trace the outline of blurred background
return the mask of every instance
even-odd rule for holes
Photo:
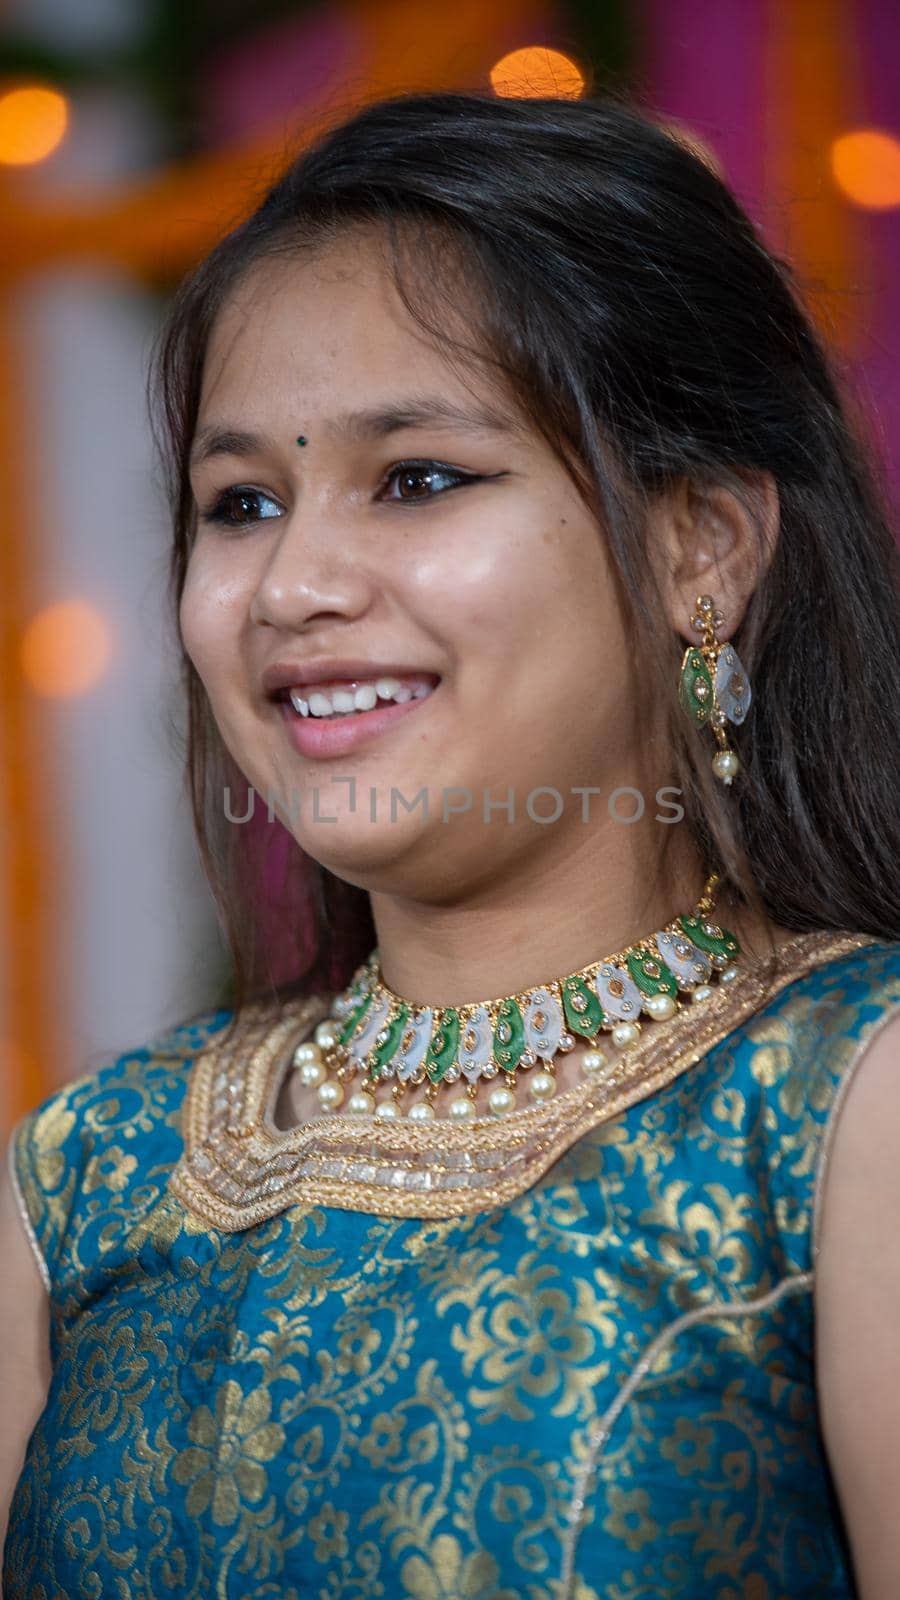
[[[0,7],[0,608],[2,639],[0,743],[0,941],[0,1133],[59,1086],[221,999],[229,968],[194,843],[181,771],[183,726],[172,624],[164,609],[169,528],[145,404],[146,357],[167,298],[183,272],[250,209],[288,158],[337,107],[407,89],[481,88],[497,93],[577,95],[616,82],[694,141],[730,182],[771,245],[793,262],[864,418],[895,511],[900,433],[900,104],[900,9],[894,0],[486,0],[188,0],[5,0]]]

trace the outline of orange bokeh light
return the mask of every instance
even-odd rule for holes
[[[21,86],[0,95],[0,165],[29,165],[42,161],[58,147],[64,137],[68,122],[68,104],[64,96],[54,89],[38,86]]]
[[[72,598],[46,606],[32,618],[23,635],[21,653],[23,673],[31,688],[38,693],[50,697],[69,697],[80,694],[93,687],[105,671],[112,653],[109,629],[105,620],[91,603]]]
[[[503,56],[492,68],[489,75],[492,88],[498,96],[515,97],[545,97],[578,98],[585,89],[585,76],[574,60],[562,52],[542,46],[530,46],[517,49]]]
[[[831,167],[836,183],[847,198],[860,207],[868,209],[890,209],[900,204],[900,138],[876,129],[860,129],[837,137],[831,147]]]

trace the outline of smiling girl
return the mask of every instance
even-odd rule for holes
[[[188,770],[201,848],[235,954],[230,1001],[55,1093],[14,1130],[0,1222],[9,1297],[2,1315],[4,1594],[455,1600],[893,1599],[898,1589],[900,1205],[900,832],[896,780],[900,694],[897,558],[871,465],[792,279],[696,149],[613,95],[568,102],[436,93],[374,103],[318,138],[178,290],[159,344],[153,374],[173,518],[172,586],[189,712]],[[287,902],[292,922],[279,945],[277,982],[266,934],[274,904]],[[259,827],[273,848],[263,887],[248,865]],[[284,882],[273,884],[270,861],[290,842]]]

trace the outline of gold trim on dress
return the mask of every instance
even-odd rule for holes
[[[35,1259],[46,1293],[51,1294],[51,1280],[48,1266],[30,1218],[19,1178],[17,1167],[18,1141],[24,1131],[24,1117],[15,1127],[10,1138],[8,1148],[8,1168],[15,1201],[28,1242]]]
[[[769,1291],[753,1300],[713,1301],[683,1314],[666,1325],[647,1347],[620,1388],[614,1400],[590,1432],[586,1454],[577,1472],[562,1545],[561,1600],[577,1600],[573,1587],[576,1581],[575,1564],[578,1540],[586,1522],[586,1507],[598,1461],[605,1450],[615,1423],[662,1351],[687,1329],[702,1321],[753,1316],[771,1309],[788,1295],[813,1291],[814,1273],[807,1271],[781,1280]]]
[[[464,1122],[357,1119],[341,1113],[324,1113],[285,1131],[276,1128],[271,1114],[295,1047],[329,1011],[331,996],[317,995],[288,1002],[252,1002],[230,1045],[214,1038],[191,1063],[182,1116],[183,1152],[168,1181],[171,1192],[203,1222],[223,1231],[240,1231],[274,1216],[292,1204],[316,1205],[393,1217],[448,1218],[508,1203],[530,1188],[578,1138],[673,1081],[786,986],[826,962],[879,941],[868,934],[825,931],[799,934],[775,952],[740,968],[732,982],[676,1014],[667,1028],[650,1030],[596,1081],[583,1082],[543,1103],[495,1117],[476,1116]]]

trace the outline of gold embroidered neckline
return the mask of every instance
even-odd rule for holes
[[[446,1118],[429,1121],[358,1119],[331,1113],[279,1130],[273,1117],[293,1048],[328,1011],[331,996],[316,995],[277,1005],[263,1001],[252,1004],[230,1046],[213,1039],[191,1064],[182,1117],[184,1149],[169,1179],[169,1189],[204,1222],[225,1231],[245,1229],[298,1202],[386,1216],[448,1217],[507,1203],[533,1185],[578,1137],[674,1080],[788,984],[829,960],[878,941],[861,933],[825,931],[801,934],[779,947],[771,977],[767,957],[742,968],[729,987],[718,987],[704,1001],[682,1009],[665,1029],[651,1030],[617,1060],[599,1082],[581,1083],[542,1104],[526,1107],[500,1118],[479,1116],[459,1125]]]

